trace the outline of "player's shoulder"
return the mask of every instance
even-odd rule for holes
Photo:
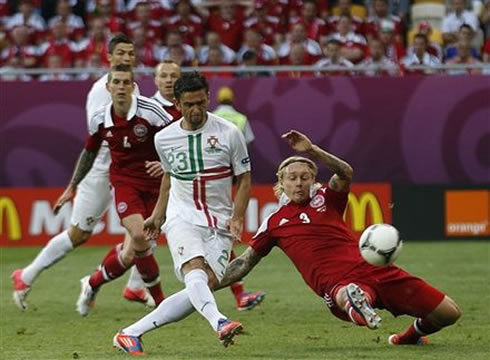
[[[161,105],[155,100],[141,95],[136,95],[137,107],[137,113],[143,117],[143,118],[156,116],[162,119],[165,123],[169,123],[173,118],[169,113],[165,111]]]
[[[97,93],[101,91],[107,92],[106,85],[108,79],[108,75],[107,73],[101,77],[92,84],[92,86],[89,91],[89,95]]]
[[[166,126],[155,134],[155,143],[164,143],[167,139],[175,137],[180,131],[181,133],[181,129],[180,125],[182,120],[172,121],[169,125]]]
[[[253,238],[255,239],[259,237],[260,237],[261,234],[265,234],[266,233],[272,229],[274,223],[279,219],[284,208],[284,206],[278,206],[278,208],[264,219]]]
[[[89,120],[89,132],[92,133],[96,132],[99,126],[104,123],[107,110],[107,106],[111,105],[107,105],[100,108],[94,112]]]

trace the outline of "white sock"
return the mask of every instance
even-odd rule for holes
[[[188,292],[184,289],[179,292],[172,295],[161,302],[157,308],[135,323],[124,329],[121,331],[125,334],[133,336],[140,336],[150,331],[170,323],[179,321],[192,313],[195,309],[189,299]]]
[[[141,275],[137,269],[136,266],[132,266],[131,269],[130,275],[128,279],[127,286],[128,287],[132,289],[145,289],[145,285],[142,279]]]
[[[38,275],[45,269],[49,267],[66,256],[66,254],[73,250],[73,245],[69,237],[67,229],[51,239],[31,263],[23,269],[22,275],[22,279],[26,284],[31,285]]]
[[[184,276],[184,280],[187,292],[191,302],[195,309],[204,317],[209,321],[214,330],[217,330],[218,321],[226,317],[218,311],[217,305],[214,297],[208,285],[208,276],[205,271],[198,269],[192,270]]]

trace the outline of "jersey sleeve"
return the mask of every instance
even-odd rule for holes
[[[327,205],[327,207],[330,207],[335,209],[341,214],[343,214],[347,204],[349,191],[342,192],[338,192],[333,190],[327,186],[327,188],[325,194]]]
[[[96,132],[95,134],[88,136],[86,140],[84,148],[89,152],[98,152],[101,146],[103,140],[101,136],[97,133]]]
[[[162,128],[172,122],[173,118],[168,112],[164,110],[162,106],[159,103],[152,99],[140,96],[137,97],[138,106],[143,109],[144,109],[145,119],[153,126]]]
[[[257,232],[253,237],[249,244],[259,255],[263,257],[268,255],[272,249],[276,244],[275,239],[271,237],[269,226],[269,221],[272,216],[272,214],[266,218],[259,228]]]
[[[250,159],[244,137],[242,133],[239,129],[234,127],[230,133],[230,142],[233,172],[235,176],[251,171]]]

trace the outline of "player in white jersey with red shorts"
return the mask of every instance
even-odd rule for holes
[[[112,200],[111,186],[109,180],[109,169],[111,160],[107,144],[104,144],[98,154],[92,169],[76,189],[76,196],[74,186],[69,186],[57,201],[54,210],[56,214],[63,204],[74,197],[72,216],[69,229],[62,232],[51,239],[32,262],[24,268],[15,270],[12,274],[14,303],[22,310],[27,309],[26,296],[38,275],[45,270],[66,256],[70,251],[86,242],[90,237],[96,225],[108,209]],[[113,37],[109,44],[109,60],[112,65],[124,64],[133,66],[135,62],[134,46],[129,38],[121,34]],[[106,88],[107,74],[94,83],[87,97],[86,107],[87,121],[91,118],[96,111],[110,103],[111,99],[110,95]],[[133,266],[133,272],[123,294],[126,299],[143,302],[150,306],[154,306],[154,302],[151,296],[147,293],[140,275]],[[161,176],[160,165],[157,161],[147,165],[152,174],[156,176]],[[136,84],[134,94],[139,96],[139,90]]]
[[[229,259],[234,238],[240,239],[243,228],[243,220],[250,195],[250,162],[244,136],[235,125],[207,111],[209,103],[209,87],[205,78],[196,72],[183,74],[173,86],[177,105],[183,114],[183,118],[171,124],[155,136],[155,146],[166,172],[162,181],[159,198],[151,217],[145,221],[146,229],[154,236],[158,233],[162,224],[173,260],[176,277],[185,284],[185,289],[167,298],[152,312],[134,324],[122,330],[113,339],[114,346],[130,354],[139,355],[143,354],[140,337],[148,331],[182,319],[196,309],[217,333],[220,341],[226,346],[233,343],[233,337],[242,331],[242,325],[219,312],[212,290],[218,287]],[[232,179],[236,176],[236,195],[232,201]]]

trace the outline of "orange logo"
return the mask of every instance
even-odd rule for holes
[[[453,190],[445,192],[445,206],[446,236],[481,236],[490,235],[489,218],[490,220],[490,191],[486,190]]]

